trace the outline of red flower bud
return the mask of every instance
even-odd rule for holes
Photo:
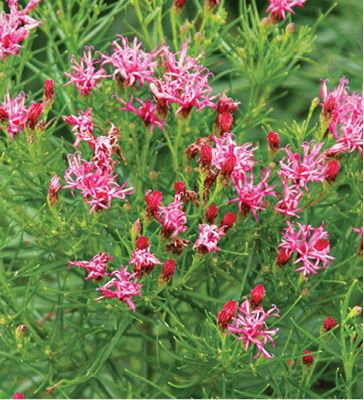
[[[238,306],[237,301],[233,300],[224,304],[223,309],[223,310],[227,312],[233,317],[235,316],[237,309]]]
[[[43,100],[43,104],[47,103],[47,106],[51,106],[53,104],[55,96],[54,85],[53,80],[46,80],[44,84]]]
[[[221,96],[218,103],[217,112],[219,114],[230,113],[236,110],[240,102],[235,102],[230,98],[227,97],[225,91]]]
[[[155,191],[152,194],[150,189],[145,195],[145,198],[147,205],[146,213],[148,217],[153,217],[155,212],[157,211],[162,201],[163,196],[161,192]]]
[[[327,332],[333,329],[337,324],[337,322],[331,317],[327,317],[324,322],[323,325],[324,328]]]
[[[224,113],[221,115],[220,122],[220,131],[221,135],[227,132],[230,132],[231,130],[232,125],[233,121],[233,118],[231,113]]]
[[[222,165],[221,172],[222,176],[226,179],[229,179],[231,174],[233,171],[235,167],[236,163],[236,158],[234,154],[229,154],[225,159]]]
[[[329,246],[329,242],[328,239],[319,239],[316,243],[314,247],[315,247],[315,249],[319,251],[323,251],[327,247]]]
[[[330,183],[335,182],[338,175],[339,174],[340,166],[339,162],[335,160],[332,160],[327,163],[324,174],[326,181]]]
[[[287,249],[283,248],[281,248],[276,260],[276,265],[281,267],[287,264],[290,259],[291,255],[291,251]]]
[[[270,131],[267,138],[268,142],[268,146],[271,151],[277,151],[279,148],[280,144],[280,140],[279,136],[276,132]]]
[[[209,145],[202,145],[200,149],[200,165],[202,169],[206,169],[208,170],[210,168],[212,159],[212,147]]]
[[[136,239],[136,243],[135,245],[136,249],[142,250],[147,248],[148,246],[148,242],[149,238],[144,236],[140,236]]]
[[[17,392],[13,395],[12,399],[24,399],[24,394]]]
[[[223,310],[218,313],[218,324],[222,329],[226,329],[228,325],[232,320],[232,319],[235,315],[237,310],[237,302],[234,300],[228,302],[224,304]]]
[[[171,279],[174,273],[175,269],[175,264],[176,264],[174,260],[169,259],[169,260],[166,261],[164,266],[161,272],[159,279],[160,282],[168,283]]]
[[[223,218],[220,224],[220,227],[224,227],[224,231],[226,232],[231,228],[234,226],[237,216],[232,212],[228,212]]]
[[[54,175],[51,180],[50,183],[48,193],[48,200],[50,205],[54,207],[58,204],[58,192],[60,188],[60,180],[58,176],[56,175]]]
[[[28,110],[27,116],[25,124],[26,128],[31,129],[29,130],[34,130],[35,126],[37,123],[39,119],[42,112],[43,108],[42,104],[38,103],[33,103]]]
[[[174,184],[175,189],[176,193],[177,194],[181,193],[185,193],[186,189],[186,187],[183,181],[176,181]]]
[[[313,354],[312,356],[311,351],[305,350],[303,354],[303,356],[302,361],[304,365],[311,366],[313,362]]]
[[[251,304],[254,308],[258,307],[264,296],[265,292],[264,288],[262,284],[258,284],[251,292],[250,302]]]
[[[4,107],[0,107],[0,123],[3,122],[7,122],[9,117],[8,112]]]
[[[174,3],[172,7],[173,12],[177,15],[179,15],[182,11],[184,7],[187,0],[174,0]]]
[[[211,204],[208,208],[206,212],[206,219],[209,224],[213,224],[217,216],[219,210],[217,206],[215,204]]]

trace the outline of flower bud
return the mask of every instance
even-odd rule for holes
[[[291,251],[287,249],[283,248],[281,248],[276,260],[276,265],[280,267],[282,267],[287,264],[290,259],[291,255]]]
[[[205,9],[210,12],[212,12],[219,4],[219,0],[205,0]]]
[[[235,315],[237,310],[237,302],[234,300],[228,302],[223,306],[223,310],[218,313],[218,324],[222,329],[226,329],[228,325],[232,320],[232,319]]]
[[[24,399],[24,394],[17,392],[13,395],[12,399]]]
[[[311,366],[313,362],[313,354],[312,356],[311,351],[305,350],[303,354],[303,356],[302,360],[303,364],[307,366]]]
[[[231,129],[233,121],[233,117],[231,113],[224,113],[220,116],[222,117],[219,119],[220,124],[219,129],[220,127],[220,134],[223,135],[223,134],[231,131]]]
[[[331,317],[327,317],[324,322],[323,325],[324,328],[326,332],[327,332],[333,329],[337,324],[337,322]]]
[[[177,15],[179,15],[182,11],[184,7],[187,0],[174,0],[173,6],[172,7],[172,11]]]
[[[53,104],[55,97],[54,85],[53,80],[46,80],[44,84],[43,101],[43,105],[49,109]]]
[[[271,25],[271,22],[270,18],[266,17],[264,18],[260,21],[260,25],[262,28],[266,28]]]
[[[286,28],[286,33],[289,34],[293,33],[295,30],[295,24],[293,23],[289,23]]]
[[[362,307],[360,306],[354,306],[350,311],[348,315],[348,319],[359,316],[362,312]]]
[[[186,191],[186,187],[183,181],[176,181],[174,184],[174,186],[176,194],[185,193]]]
[[[155,212],[157,211],[162,201],[163,196],[161,192],[155,191],[152,194],[152,191],[150,190],[146,192],[145,197],[145,198],[147,205],[146,213],[147,217],[153,217]]]
[[[279,136],[276,132],[270,131],[268,134],[267,138],[268,142],[268,146],[270,151],[275,152],[279,149],[280,145],[280,140]]]
[[[254,306],[254,308],[258,307],[262,300],[264,296],[265,292],[264,288],[262,284],[258,284],[251,292],[250,302],[253,308]]]
[[[234,102],[231,98],[227,97],[225,91],[224,91],[220,98],[218,102],[217,113],[219,114],[230,113],[236,110],[240,102]]]
[[[225,232],[225,233],[234,226],[237,216],[232,212],[228,212],[223,218],[220,224],[220,227],[223,227]]]
[[[34,131],[36,125],[39,119],[42,112],[43,108],[42,104],[38,103],[33,103],[29,108],[27,114],[25,125],[26,128],[32,131]]]
[[[294,360],[292,359],[290,359],[286,361],[287,366],[290,368],[292,368],[294,364]]]
[[[235,167],[236,163],[236,158],[234,154],[231,154],[227,156],[224,161],[221,168],[221,174],[224,179],[228,180]]]
[[[142,250],[147,248],[148,246],[148,242],[149,238],[144,236],[139,236],[136,241],[135,248],[139,250]]]
[[[319,239],[316,243],[314,247],[317,251],[322,251],[326,249],[329,245],[329,242],[327,238],[325,239]]]
[[[215,204],[211,204],[208,208],[206,212],[206,220],[209,224],[213,224],[218,214],[219,209],[218,208]]]
[[[210,166],[211,166],[212,156],[212,147],[209,145],[202,145],[200,149],[200,157],[199,162],[200,160],[200,165],[201,169],[205,170],[209,170]]]
[[[53,207],[57,206],[58,202],[58,192],[60,188],[60,180],[58,176],[56,175],[54,175],[51,180],[50,183],[48,193],[48,204]]]
[[[164,283],[165,284],[169,283],[174,273],[175,269],[175,261],[171,259],[170,259],[166,261],[164,266],[159,277],[159,283],[162,284]]]
[[[335,182],[338,175],[339,174],[340,166],[339,162],[335,160],[331,160],[333,161],[328,161],[328,162],[325,169],[324,175],[327,182],[331,183]]]
[[[8,112],[4,107],[0,107],[0,124],[5,123],[9,122],[8,121],[9,116]]]
[[[22,341],[23,338],[25,334],[26,330],[26,325],[22,324],[20,324],[16,329],[15,334],[17,342]]]
[[[132,232],[132,236],[135,237],[140,234],[142,226],[142,222],[140,218],[138,218],[133,224],[131,231]]]

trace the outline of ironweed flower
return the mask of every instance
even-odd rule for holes
[[[234,226],[237,216],[232,212],[228,212],[223,218],[220,224],[220,227],[223,228],[225,233]]]
[[[293,7],[300,6],[298,7],[304,8],[304,5],[306,0],[267,0],[271,3],[270,4],[266,10],[266,13],[270,12],[271,14],[270,15],[273,21],[279,21],[282,17],[285,21],[286,17],[286,12],[291,12],[289,13],[295,14]]]
[[[102,67],[98,70],[95,69],[94,65],[101,62],[101,60],[93,59],[92,54],[93,46],[86,46],[83,55],[83,57],[79,57],[80,63],[76,62],[74,55],[71,56],[71,73],[65,72],[63,73],[70,78],[70,81],[63,85],[75,84],[78,91],[80,91],[80,96],[87,94],[91,94],[93,88],[97,88],[97,83],[102,79],[107,77],[106,71]]]
[[[255,288],[251,290],[250,303],[253,309],[257,308],[260,304],[264,296],[265,292],[264,287],[262,284],[258,284]]]
[[[274,210],[280,213],[284,214],[288,217],[293,217],[301,218],[296,213],[301,211],[303,208],[298,208],[299,202],[303,196],[303,193],[299,186],[294,184],[294,185],[289,186],[287,180],[283,178],[282,182],[283,186],[283,198],[277,202],[274,206]]]
[[[169,238],[170,236],[175,237],[181,232],[186,232],[188,228],[185,224],[187,223],[186,213],[182,210],[183,203],[181,200],[181,194],[176,194],[173,202],[165,206],[159,206],[156,214],[155,215],[156,219],[161,223],[163,227],[161,233],[165,238]]]
[[[242,340],[245,345],[245,350],[246,352],[251,344],[257,346],[259,352],[252,358],[255,359],[262,353],[265,358],[269,359],[274,357],[274,355],[268,352],[264,347],[269,340],[274,347],[275,343],[272,337],[280,330],[276,328],[269,330],[265,320],[270,316],[280,317],[278,308],[274,305],[266,312],[261,306],[253,310],[251,308],[249,300],[245,297],[245,299],[239,308],[237,316],[233,318],[233,324],[228,325],[229,334],[239,334],[236,338],[238,340]]]
[[[102,299],[115,297],[121,301],[126,302],[134,313],[136,308],[131,298],[138,296],[142,297],[139,289],[144,285],[140,284],[137,284],[138,280],[137,273],[132,274],[128,272],[126,267],[121,266],[120,271],[115,271],[110,274],[115,277],[104,285],[95,290],[101,290],[103,295],[93,300],[98,301]],[[111,290],[112,287],[116,290]]]
[[[134,264],[134,272],[141,276],[145,274],[149,274],[153,270],[154,266],[158,264],[162,264],[153,253],[150,252],[151,246],[140,248],[138,243],[136,243],[136,247],[133,252],[130,261],[129,259],[129,264]]]
[[[10,54],[19,54],[19,49],[23,47],[20,43],[28,37],[31,29],[35,29],[44,21],[38,21],[28,15],[28,13],[42,0],[30,0],[25,8],[20,12],[18,5],[18,0],[8,0],[8,4],[10,13],[8,14],[1,10],[0,13],[0,58],[3,60],[7,60]]]
[[[217,248],[217,243],[220,238],[225,235],[224,229],[222,228],[219,229],[216,225],[203,224],[199,224],[200,234],[193,247],[198,249],[202,252],[215,252],[221,249]]]
[[[117,98],[125,107],[117,107],[121,110],[127,110],[133,112],[138,115],[142,119],[145,126],[149,128],[150,133],[154,129],[154,125],[163,130],[164,130],[164,126],[165,122],[166,121],[158,119],[155,114],[157,107],[153,102],[153,100],[149,101],[147,97],[145,103],[137,97],[136,101],[142,105],[138,108],[134,107],[133,102],[133,94],[131,94],[130,101],[128,103],[121,99],[118,95],[114,94],[113,97]]]
[[[20,92],[15,98],[9,96],[9,92],[8,89],[3,102],[0,106],[1,116],[0,122],[0,126],[6,129],[8,133],[11,140],[13,140],[15,134],[22,132],[27,118],[27,114],[28,110],[25,104],[25,102],[28,97],[24,92]]]
[[[74,261],[69,263],[68,270],[72,266],[76,266],[81,267],[86,269],[89,275],[84,279],[89,280],[93,279],[98,280],[102,279],[106,276],[111,275],[106,271],[108,264],[107,266],[108,261],[113,260],[113,257],[104,252],[104,253],[97,254],[93,257],[91,261]]]
[[[77,148],[82,139],[88,143],[94,143],[96,138],[92,135],[94,127],[93,122],[94,117],[92,115],[92,108],[88,108],[85,112],[81,111],[82,110],[78,111],[78,116],[71,115],[67,116],[62,115],[62,117],[66,123],[73,126],[71,130],[76,137],[75,142],[73,146]]]
[[[174,260],[170,259],[166,261],[164,266],[160,274],[159,278],[159,282],[160,284],[164,284],[169,283],[174,273],[175,269],[176,262]]]
[[[236,313],[238,305],[236,301],[232,300],[224,304],[223,309],[218,313],[218,317],[217,318],[219,327],[225,330],[230,322],[231,322]]]
[[[25,124],[25,128],[34,131],[36,125],[39,119],[41,114],[42,114],[43,108],[42,104],[38,103],[34,103],[28,108]]]
[[[13,395],[12,399],[24,399],[24,394],[22,393],[17,392]]]
[[[306,280],[311,273],[316,275],[321,268],[324,270],[327,264],[333,265],[331,261],[336,258],[329,255],[330,247],[327,237],[330,235],[324,230],[324,225],[323,221],[319,228],[315,229],[310,225],[301,225],[300,223],[296,222],[299,228],[297,234],[295,231],[292,223],[288,219],[287,226],[282,232],[283,239],[281,244],[279,244],[277,248],[285,249],[291,252],[297,252],[297,259],[292,263],[301,265],[294,271],[303,271],[303,276]],[[313,232],[311,236],[311,231]]]
[[[148,53],[141,50],[141,43],[138,43],[137,38],[135,36],[131,45],[129,45],[128,39],[118,34],[119,38],[111,43],[114,52],[109,57],[107,53],[103,54],[100,53],[103,60],[101,65],[111,64],[114,69],[112,75],[115,80],[119,77],[123,80],[123,85],[128,85],[134,87],[138,81],[140,85],[135,89],[139,89],[142,85],[144,87],[145,82],[152,82],[155,70],[158,66],[158,60],[155,59],[161,51],[157,51],[158,47]]]

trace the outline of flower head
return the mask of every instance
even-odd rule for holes
[[[71,84],[75,84],[78,91],[80,91],[80,97],[84,94],[91,94],[93,88],[97,88],[97,83],[102,79],[107,77],[106,71],[102,67],[97,71],[94,65],[101,62],[99,60],[92,58],[92,46],[86,46],[82,57],[80,57],[80,63],[76,62],[74,55],[71,56],[71,73],[65,72],[63,73],[70,78],[70,81],[65,84],[64,86]]]
[[[293,14],[295,14],[293,7],[294,7],[298,6],[304,8],[304,5],[306,0],[268,0],[270,3],[269,7],[266,9],[266,13],[270,12],[273,20],[278,21],[282,18],[285,20],[286,18],[286,14],[285,14],[287,11]]]
[[[153,253],[150,252],[151,246],[145,247],[147,248],[142,248],[136,247],[133,252],[130,261],[129,259],[129,264],[134,264],[134,272],[141,276],[144,274],[149,274],[153,270],[154,266],[158,264],[162,264]]]
[[[95,290],[101,290],[103,295],[95,299],[96,302],[102,299],[116,297],[121,301],[126,302],[133,312],[135,312],[135,306],[132,300],[133,297],[138,296],[142,297],[140,292],[140,288],[144,285],[140,284],[137,284],[138,278],[136,273],[132,274],[128,272],[126,267],[121,266],[120,271],[115,271],[111,273],[111,276],[115,276],[109,282]],[[115,290],[110,289],[114,288]]]
[[[269,359],[274,357],[274,355],[268,352],[264,347],[268,340],[272,343],[273,348],[275,344],[272,337],[278,332],[279,328],[276,328],[269,330],[265,320],[270,316],[280,317],[278,308],[274,305],[266,312],[263,307],[259,307],[253,310],[251,308],[249,300],[245,296],[245,299],[239,308],[237,316],[233,318],[233,324],[228,326],[229,334],[239,334],[235,339],[244,341],[246,352],[251,344],[254,344],[258,349],[258,353],[252,358],[255,359],[262,353],[265,358]]]
[[[8,133],[11,140],[13,140],[15,133],[21,133],[24,127],[27,117],[28,110],[25,104],[25,102],[28,97],[24,92],[20,92],[15,98],[9,96],[8,89],[3,102],[0,106],[0,126],[5,127]]]
[[[276,212],[282,213],[289,217],[296,216],[294,217],[300,218],[296,213],[301,211],[303,208],[298,208],[299,202],[303,196],[303,193],[299,186],[294,184],[289,187],[287,180],[283,178],[282,182],[283,186],[283,198],[276,203],[273,208]]]
[[[22,393],[17,392],[13,395],[12,399],[24,399],[24,394]]]
[[[258,285],[253,288],[255,289],[252,289],[250,298],[250,302],[253,308],[254,308],[258,307],[262,300],[264,296],[265,292],[264,286],[262,284],[258,284]]]
[[[230,322],[231,322],[236,313],[238,305],[236,301],[232,300],[224,304],[223,308],[218,314],[218,324],[221,328],[225,330]]]
[[[301,265],[294,271],[303,271],[303,277],[307,279],[307,278],[311,273],[316,275],[321,268],[324,270],[327,264],[333,265],[330,261],[335,258],[329,255],[330,247],[328,239],[329,234],[325,231],[323,221],[319,228],[315,229],[310,225],[302,225],[297,222],[298,228],[298,232],[295,231],[292,223],[288,219],[287,223],[287,227],[282,231],[283,241],[278,247],[289,251],[290,252],[297,252],[297,258],[293,264],[297,264]]]
[[[334,318],[330,317],[327,317],[324,322],[323,325],[324,328],[327,332],[333,329],[337,324],[337,323]]]
[[[187,222],[186,214],[182,209],[183,204],[181,200],[181,194],[176,194],[173,202],[165,206],[159,206],[158,210],[155,216],[160,223],[161,223],[163,227],[161,232],[164,237],[169,238],[172,234],[172,237],[176,237],[180,232],[185,232],[189,228],[185,225]]]
[[[311,366],[313,363],[313,356],[311,352],[312,351],[305,350],[303,354],[302,360],[303,364],[307,366]]]
[[[81,140],[85,141],[88,143],[94,143],[96,138],[92,135],[94,128],[92,112],[92,108],[88,108],[85,112],[81,111],[78,111],[78,116],[71,115],[69,116],[62,116],[62,117],[66,123],[73,126],[71,130],[76,137],[75,142],[73,146],[78,147]]]
[[[163,195],[161,192],[156,191],[152,192],[152,190],[148,190],[145,195],[145,199],[147,206],[146,211],[146,215],[149,217],[153,217],[158,210],[162,201]]]
[[[107,267],[107,263],[109,260],[113,260],[113,257],[108,255],[107,253],[101,253],[95,255],[91,261],[78,261],[70,262],[68,269],[72,266],[76,266],[81,267],[86,269],[88,273],[86,280],[90,280],[93,279],[97,280],[102,279],[106,276],[111,275],[106,271]]]
[[[219,250],[217,243],[220,238],[225,235],[224,229],[222,228],[219,229],[216,225],[203,224],[199,224],[199,228],[200,232],[199,236],[194,245],[194,248],[198,248],[201,252],[215,252]]]

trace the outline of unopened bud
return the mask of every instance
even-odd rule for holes
[[[262,300],[264,296],[265,292],[264,288],[262,284],[258,284],[251,292],[250,302],[251,304],[254,308],[258,307]]]
[[[293,23],[289,23],[286,28],[286,33],[289,34],[293,33],[295,30],[295,24]]]
[[[218,208],[215,204],[211,204],[207,209],[206,214],[206,220],[209,224],[213,224],[218,214],[219,209]]]
[[[338,175],[339,174],[340,166],[339,162],[335,160],[331,160],[333,161],[328,161],[328,162],[325,169],[324,175],[327,182],[331,183],[335,182]]]
[[[290,368],[292,368],[294,364],[294,360],[292,359],[290,359],[286,361],[287,366]]]
[[[21,341],[23,338],[25,334],[26,330],[26,325],[22,324],[20,324],[16,329],[15,334],[17,342]]]
[[[200,151],[200,165],[201,169],[205,170],[209,170],[210,166],[211,166],[212,156],[212,147],[209,145],[202,145]]]
[[[60,188],[60,180],[58,176],[56,175],[54,175],[51,180],[50,183],[48,193],[48,204],[53,207],[57,206],[58,202],[58,192]]]
[[[176,264],[174,260],[170,259],[166,261],[164,266],[159,277],[159,283],[161,284],[165,283],[163,284],[169,283],[174,273]]]
[[[326,332],[327,332],[333,329],[337,324],[337,322],[331,317],[327,317],[324,322],[323,325],[324,328]]]
[[[219,327],[225,330],[230,322],[231,322],[233,317],[235,316],[237,309],[237,302],[234,300],[228,302],[223,306],[223,310],[218,313],[218,323]]]
[[[179,15],[182,11],[184,7],[187,0],[174,0],[174,2],[172,8],[173,12],[177,15]]]
[[[39,119],[43,109],[42,104],[38,103],[33,103],[28,110],[25,125],[26,128],[32,131],[34,131],[36,125]]]
[[[135,248],[139,250],[142,250],[147,248],[148,246],[148,242],[149,238],[144,236],[139,236],[136,241]]]
[[[280,144],[280,140],[279,136],[276,132],[270,131],[268,134],[267,138],[269,150],[273,152],[276,152],[278,149],[279,151]]]
[[[359,316],[362,312],[362,307],[360,306],[354,306],[350,311],[348,315],[348,319],[351,318]]]
[[[290,259],[291,255],[291,251],[287,249],[283,248],[281,248],[276,260],[276,265],[280,267],[282,267],[287,264]]]
[[[158,179],[158,173],[155,171],[151,171],[149,174],[149,179],[154,182],[155,181]]]
[[[24,394],[17,392],[13,395],[12,399],[24,399]]]
[[[221,115],[220,122],[220,134],[222,135],[231,131],[231,129],[233,121],[233,117],[231,113],[224,113]]]
[[[233,212],[228,212],[223,218],[220,224],[220,227],[223,227],[225,233],[234,226],[237,217],[236,216]]]
[[[55,97],[54,85],[53,80],[46,80],[44,84],[43,101],[43,105],[49,109],[53,105]]]
[[[265,28],[271,25],[271,21],[270,18],[266,17],[264,18],[260,21],[260,23],[261,27],[264,28]]]
[[[219,4],[219,0],[205,0],[205,10],[209,12],[212,12]]]
[[[312,351],[305,350],[303,354],[303,356],[302,360],[303,364],[307,366],[311,366],[313,363],[313,356],[311,352]]]
[[[183,181],[176,181],[175,183],[174,181],[174,186],[176,194],[185,193],[186,191],[186,187]]]
[[[139,218],[133,223],[132,230],[132,236],[135,237],[139,235],[141,231],[142,225],[142,223],[140,218]]]
[[[227,156],[224,161],[221,168],[221,175],[225,180],[229,180],[231,174],[234,170],[236,163],[236,158],[234,154],[231,154]]]

